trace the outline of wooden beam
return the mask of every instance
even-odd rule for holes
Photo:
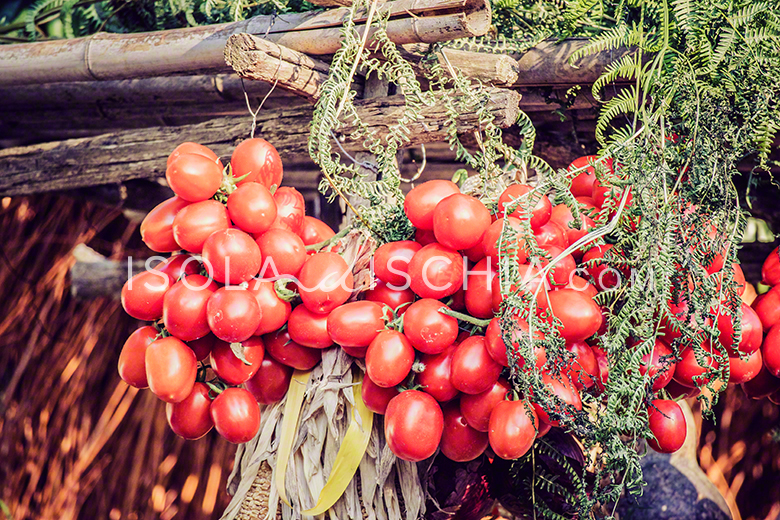
[[[73,297],[80,300],[89,300],[101,297],[106,297],[116,300],[120,298],[122,287],[128,279],[128,261],[122,262],[106,259],[95,261],[89,261],[77,260],[71,268],[70,273],[71,286],[70,290]],[[145,261],[135,261],[130,264],[132,275],[142,272],[145,268]]]
[[[181,142],[194,141],[210,147],[220,156],[228,157],[236,145],[250,134],[251,123],[246,116],[215,119],[204,123],[176,127],[158,127],[120,132],[91,137],[0,150],[0,196],[19,195],[121,182],[131,179],[159,177],[163,175],[167,156]],[[258,113],[256,135],[264,137],[279,150],[283,160],[290,155],[307,153],[309,128],[313,110],[310,106],[288,109],[264,110]],[[356,101],[357,112],[373,134],[381,138],[389,135],[389,128],[401,118],[405,104],[403,96]],[[410,140],[406,147],[428,142],[446,141],[448,113],[444,103],[438,102],[420,109],[421,119],[408,125]],[[518,115],[520,95],[512,90],[491,89],[488,104],[498,126],[505,128],[514,124]],[[479,122],[474,110],[466,110],[457,121],[458,132],[474,131]],[[344,141],[344,146],[354,151],[362,150],[361,143],[347,139],[355,128],[346,123],[336,134],[336,138]]]
[[[516,60],[507,55],[475,52],[447,48],[443,48],[436,56],[438,63],[448,71],[451,67],[454,72],[458,72],[468,78],[487,84],[500,87],[511,87],[517,82],[519,68]],[[427,50],[427,46],[419,44],[404,45],[400,52],[422,75],[424,54]]]

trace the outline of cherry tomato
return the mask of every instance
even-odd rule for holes
[[[215,428],[220,435],[229,442],[237,444],[249,442],[256,435],[260,427],[260,412],[258,404],[250,392],[242,388],[227,388],[215,398],[211,404],[210,413]]]
[[[409,263],[416,252],[423,248],[419,243],[412,241],[399,241],[386,243],[376,249],[373,259],[373,267],[375,276],[381,281],[398,288],[409,287],[410,279],[407,273]]]
[[[257,371],[245,384],[247,389],[254,397],[259,404],[272,404],[281,400],[286,394],[288,390],[294,369],[286,365],[279,362],[270,356],[265,356],[262,361]]]
[[[379,333],[369,346],[365,357],[366,371],[373,382],[382,387],[390,387],[397,386],[405,380],[414,362],[415,356],[414,349],[405,336],[396,330],[386,330]]]
[[[345,347],[341,346],[342,350],[349,355],[356,358],[365,358],[368,348],[369,347]]]
[[[399,315],[403,315],[407,311],[409,306],[415,299],[415,293],[409,288],[401,290],[395,290],[390,288],[385,284],[380,282],[372,289],[366,291],[365,296],[366,300],[375,302],[387,306]]]
[[[567,406],[561,409],[553,400],[550,404],[553,406],[552,410],[558,415],[568,416],[569,412],[568,407],[573,407],[577,410],[581,410],[582,406],[581,399],[578,391],[564,373],[559,376],[554,376],[546,371],[542,373],[542,379],[543,383],[552,394],[563,402]],[[539,403],[534,400],[533,405],[539,420],[550,424],[555,427],[560,427],[561,423],[557,420],[551,419],[549,414]]]
[[[770,373],[764,365],[758,374],[750,380],[741,385],[743,390],[748,397],[755,400],[761,399],[769,396],[780,390],[780,378],[776,377]]]
[[[188,347],[194,352],[198,361],[202,361],[209,356],[215,344],[218,340],[213,334],[209,334],[201,338],[187,342]]]
[[[148,213],[142,222],[140,228],[141,237],[145,244],[152,250],[158,252],[172,252],[181,248],[175,239],[173,233],[173,224],[175,217],[179,211],[191,203],[177,196],[175,196],[157,205],[157,206]]]
[[[763,365],[763,360],[761,350],[757,350],[751,354],[744,360],[737,356],[729,356],[729,364],[730,368],[729,375],[729,382],[735,384],[741,384],[749,381],[756,377],[761,370]]]
[[[266,353],[281,363],[299,370],[309,370],[318,364],[321,360],[322,350],[305,347],[294,342],[291,338],[287,329],[283,329],[263,336],[262,339],[266,349]]]
[[[746,289],[746,281],[741,266],[737,263],[733,263],[730,270],[733,271],[733,282],[738,296],[742,296]],[[717,286],[716,291],[721,292],[721,283],[727,274],[728,268],[723,268],[720,272],[716,274]]]
[[[445,198],[434,208],[433,225],[434,235],[440,244],[457,250],[470,248],[480,243],[484,233],[491,224],[490,212],[480,200],[474,197],[460,193],[456,193]]]
[[[596,225],[592,218],[581,212],[582,224],[582,229],[575,228],[574,218],[569,208],[564,204],[559,204],[552,209],[551,220],[559,224],[565,229],[568,243],[571,245],[594,229]],[[572,253],[576,259],[580,259],[584,253],[581,248]]]
[[[587,251],[582,258],[582,262],[594,261],[593,265],[585,268],[589,275],[594,279],[596,287],[602,290],[612,288],[618,286],[622,281],[622,273],[617,269],[610,267],[610,260],[615,252],[607,253],[614,247],[608,244],[606,245],[596,246]]]
[[[234,224],[246,233],[259,234],[266,232],[271,227],[277,216],[277,207],[274,197],[266,187],[256,182],[249,182],[240,186],[228,196],[227,207],[230,217]]]
[[[648,410],[648,425],[651,432],[655,438],[648,439],[648,445],[657,452],[664,453],[672,453],[678,450],[683,446],[687,433],[685,417],[678,403],[671,400],[659,400],[652,401],[652,405]]]
[[[330,252],[321,252],[310,256],[305,262],[298,275],[298,286],[303,304],[313,312],[327,314],[340,305],[346,302],[353,290],[353,276],[351,268],[340,255]]]
[[[757,313],[748,305],[742,302],[740,310],[736,314],[740,315],[741,325],[741,339],[736,350],[733,348],[734,330],[734,321],[736,317],[728,314],[725,307],[718,308],[717,323],[720,343],[728,349],[730,354],[736,354],[738,351],[749,354],[754,352],[760,348],[763,337],[763,328]]]
[[[650,378],[656,378],[652,386],[653,391],[657,391],[666,386],[671,380],[675,372],[676,365],[673,354],[670,348],[660,341],[656,339],[652,352],[652,359],[650,353],[642,357],[640,368],[640,372],[643,376],[649,373]]]
[[[766,258],[762,266],[762,282],[772,286],[780,284],[780,254],[777,246]]]
[[[209,236],[203,246],[203,262],[211,277],[218,282],[228,285],[237,285],[250,279],[258,273],[262,264],[262,259],[259,247],[250,235],[236,228],[230,228],[216,231]]]
[[[472,247],[464,250],[462,252],[471,263],[474,264],[485,258],[483,242],[481,241]],[[484,241],[484,235],[483,238]]]
[[[192,341],[207,335],[211,332],[208,321],[207,302],[218,287],[216,283],[200,275],[190,275],[177,282],[166,294],[163,303],[163,321],[166,328],[170,333],[183,341]]]
[[[222,169],[216,161],[198,154],[184,153],[170,163],[166,170],[166,179],[170,187],[180,198],[192,202],[197,202],[209,199],[217,192],[222,182]]]
[[[700,389],[683,386],[673,379],[672,379],[663,390],[673,399],[687,399],[696,397],[701,394]]]
[[[764,330],[768,330],[774,325],[780,321],[780,287],[775,286],[768,292],[764,294],[754,302],[753,307],[760,320]]]
[[[212,368],[219,378],[231,385],[240,385],[253,377],[260,367],[264,356],[264,345],[260,337],[254,336],[242,342],[244,356],[249,364],[245,363],[234,354],[229,343],[222,341],[216,341],[210,356]]]
[[[279,154],[273,145],[261,138],[250,138],[240,143],[234,151],[230,162],[233,179],[242,179],[235,184],[241,185],[245,183],[256,182],[270,190],[275,186],[281,186],[283,175],[283,165]]]
[[[430,244],[420,249],[413,257],[409,265],[408,272],[411,277],[411,288],[419,297],[426,298],[440,299],[452,295],[463,286],[463,259],[457,251],[439,244]]]
[[[780,326],[775,325],[769,329],[769,330],[761,348],[762,356],[764,365],[771,374],[776,377],[780,377]]]
[[[385,327],[383,307],[377,303],[369,301],[355,301],[336,308],[327,316],[327,331],[332,341],[343,347],[367,347]]]
[[[484,256],[489,259],[494,266],[499,266],[499,256],[514,256],[518,264],[526,263],[527,257],[527,252],[522,239],[522,226],[520,220],[513,217],[499,218],[488,227],[483,236],[482,243]],[[501,236],[504,231],[504,226],[509,226],[517,233],[515,239],[510,243],[506,240],[501,243]]]
[[[318,244],[335,236],[335,232],[324,222],[314,217],[308,216],[304,216],[303,223],[299,232],[299,235],[306,246]]]
[[[505,400],[497,404],[491,413],[488,433],[490,446],[498,457],[508,460],[512,460],[522,457],[531,447],[536,438],[539,420],[532,406],[523,400],[509,401]]]
[[[549,304],[549,309],[553,315],[561,321],[563,325],[559,330],[561,335],[566,342],[572,342],[585,340],[597,332],[602,323],[602,316],[601,309],[593,300],[583,293],[568,289],[563,289],[547,293]]]
[[[191,142],[184,142],[176,147],[167,159],[166,166],[170,166],[170,164],[184,154],[194,154],[202,156],[212,160],[219,165],[221,170],[223,167],[216,153],[207,147],[197,143]]]
[[[145,361],[145,354],[149,345],[156,340],[158,332],[153,326],[143,326],[132,333],[125,342],[120,353],[118,364],[118,371],[121,379],[131,386],[141,389],[149,386],[147,381]]]
[[[584,342],[579,341],[566,344],[566,350],[573,353],[574,357],[563,371],[577,390],[582,390],[593,386],[598,375],[599,370],[597,361],[590,346]],[[671,379],[671,372],[669,372],[669,379]]]
[[[549,246],[555,246],[563,250],[567,248],[569,244],[567,231],[560,223],[553,221],[549,221],[536,232],[534,234],[539,247],[545,248]]]
[[[597,289],[591,284],[586,280],[578,275],[572,274],[569,283],[563,288],[568,289],[574,290],[582,293],[591,298],[595,297],[598,293]]]
[[[404,316],[404,333],[413,347],[424,353],[435,354],[442,352],[456,340],[458,333],[458,326],[457,319],[442,313],[440,309],[449,309],[446,305],[437,300],[426,298],[418,301],[409,306]]]
[[[206,435],[213,427],[213,422],[210,413],[211,399],[208,386],[199,382],[194,385],[192,393],[184,400],[178,403],[166,403],[166,415],[168,423],[174,433],[187,440],[196,440]]]
[[[584,167],[585,169],[573,177],[570,191],[575,197],[582,196],[590,197],[593,192],[593,185],[596,181],[595,168],[592,164],[598,160],[598,156],[592,155],[577,158],[567,167],[568,171],[577,170]],[[610,166],[611,171],[611,159],[608,159]]]
[[[191,394],[195,381],[197,370],[197,361],[195,355],[187,345],[175,337],[166,337],[155,340],[147,347],[145,357],[146,375],[150,390],[159,398],[165,402],[174,403],[182,401]]]
[[[609,370],[609,361],[606,352],[601,348],[597,346],[591,346],[592,351],[598,364],[598,377],[596,381],[596,384],[600,391],[604,391],[608,382]]]
[[[473,428],[467,423],[461,412],[458,402],[452,402],[442,406],[443,418],[443,430],[440,445],[441,452],[448,458],[456,462],[465,462],[473,460],[483,454],[488,445],[488,435]]]
[[[261,335],[275,331],[281,328],[287,321],[290,315],[292,308],[290,303],[279,298],[274,287],[274,282],[256,279],[249,281],[247,290],[255,296],[261,310],[261,318],[260,323],[254,333],[254,335]]]
[[[261,255],[264,260],[260,277],[269,278],[284,275],[294,276],[298,274],[307,258],[306,246],[301,238],[292,232],[284,229],[273,228],[269,230],[256,239]]]
[[[209,387],[203,383],[196,382],[190,395],[181,402],[166,404],[166,417],[171,430],[177,435],[188,440],[196,440],[206,435],[213,428],[213,422],[210,413],[210,408],[212,400],[209,395]]]
[[[528,205],[530,200],[537,197],[530,186],[521,184],[515,184],[508,186],[498,199],[498,211],[500,217],[504,217],[506,207],[509,205],[514,208],[509,215],[522,220],[527,217],[524,216],[524,208]],[[531,210],[530,222],[531,228],[535,231],[539,230],[549,221],[552,207],[547,195],[542,195]],[[512,203],[518,200],[522,201],[517,204]]]
[[[328,333],[328,315],[313,313],[308,308],[303,305],[299,305],[293,309],[288,321],[288,329],[290,336],[294,342],[305,347],[321,349],[325,349],[333,345],[333,341]]]
[[[198,254],[202,252],[203,246],[209,236],[216,231],[228,229],[230,225],[228,214],[224,205],[215,200],[206,200],[188,205],[177,213],[173,221],[172,229],[174,238],[181,248],[187,251]]]
[[[254,295],[245,289],[238,287],[224,287],[217,290],[210,298],[207,304],[207,318],[210,329],[217,338],[228,342],[241,342],[252,336],[260,323],[262,312]]]
[[[277,219],[271,226],[288,230],[296,234],[300,233],[303,223],[303,219],[305,215],[305,202],[303,196],[295,188],[287,187],[283,187],[276,190],[274,197],[277,207]]]
[[[439,405],[430,395],[420,391],[408,390],[391,399],[385,412],[384,430],[386,441],[392,452],[400,459],[412,462],[418,462],[432,456],[435,452],[441,440],[443,428],[443,414]]]
[[[453,355],[451,373],[451,379],[453,386],[462,392],[468,394],[479,394],[489,389],[498,379],[502,369],[501,365],[493,360],[489,354],[486,345],[485,338],[481,336],[472,336],[458,345]]]
[[[465,305],[469,314],[475,317],[485,319],[492,318],[494,314],[492,305],[493,299],[493,280],[497,277],[498,272],[489,261],[486,257],[477,263],[473,268],[466,271],[467,276],[466,278]]]
[[[529,265],[525,264],[517,267],[518,277],[518,281],[511,284],[509,294],[513,293],[517,291],[518,295],[528,294],[532,296],[536,294],[536,299],[541,306],[547,299],[546,295],[549,289],[549,284],[546,279],[538,275],[539,270]],[[500,277],[496,276],[493,280],[492,285],[492,304],[494,312],[499,313],[501,304],[506,299],[506,295],[501,292]]]
[[[453,344],[440,354],[426,354],[422,356],[420,361],[426,368],[417,375],[416,382],[423,387],[423,391],[431,395],[439,402],[445,402],[454,399],[460,392],[452,385],[451,378],[451,371],[452,359],[456,347]]]
[[[458,187],[455,183],[447,180],[435,179],[426,182],[412,189],[406,196],[404,202],[404,210],[411,223],[417,228],[421,230],[433,230],[434,226],[434,211],[437,204],[450,195],[461,193]]]
[[[606,184],[602,181],[597,179],[593,186],[592,197],[597,208],[602,208],[607,200],[611,200],[614,207],[618,208],[623,196],[623,189],[618,187]],[[633,198],[629,187],[629,192],[627,196],[625,207],[630,207]]]
[[[164,297],[171,287],[171,281],[169,276],[155,269],[147,270],[135,275],[124,284],[121,293],[121,302],[124,309],[129,315],[137,319],[147,321],[153,321],[163,316],[163,305]]]
[[[568,285],[574,274],[577,268],[576,263],[571,254],[567,254],[552,267],[547,277],[548,282],[553,286],[563,288]],[[543,248],[550,254],[551,259],[544,258],[540,258],[539,268],[543,269],[553,260],[559,256],[564,251],[560,247],[554,246],[547,246]]]
[[[436,243],[435,235],[432,229],[428,230],[418,229],[417,228],[415,232],[415,241],[423,247],[430,244]]]
[[[711,354],[704,352],[704,365],[701,365],[696,358],[694,349],[690,348],[685,348],[681,354],[681,358],[676,365],[673,377],[675,381],[684,386],[690,387],[701,386],[705,385],[710,379],[702,377],[709,369],[715,370],[719,368],[719,364]]]
[[[509,362],[507,349],[500,326],[500,318],[493,318],[487,327],[485,336],[487,349],[489,354],[495,361],[503,366],[508,367]],[[514,355],[517,360],[516,368],[521,369],[526,364],[520,349],[521,343],[525,343],[529,341],[529,325],[524,319],[516,318],[517,328],[512,333],[513,342],[512,347]],[[540,369],[547,361],[546,353],[539,340],[543,340],[545,335],[537,330],[534,334],[535,341],[533,346],[534,354],[536,359],[535,366]]]
[[[172,284],[180,280],[183,276],[200,273],[200,264],[195,257],[187,254],[178,254],[172,256],[165,260],[154,266],[155,269],[169,276],[171,283]]]
[[[376,385],[366,373],[361,385],[361,395],[365,405],[370,410],[375,413],[383,415],[385,414],[388,404],[399,393],[396,387],[386,388]]]
[[[508,382],[502,378],[497,381],[487,390],[481,393],[472,395],[466,394],[462,395],[460,401],[460,408],[467,423],[478,431],[484,432],[488,432],[490,417],[494,409],[499,403],[504,401],[511,389]]]

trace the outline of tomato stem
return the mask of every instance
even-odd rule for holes
[[[323,248],[328,246],[344,237],[352,228],[350,225],[341,230],[335,235],[321,242],[307,246],[306,247],[306,251],[318,251]]]
[[[440,313],[453,317],[459,320],[476,326],[482,328],[484,328],[488,326],[491,320],[492,319],[479,319],[469,315],[455,311],[447,307],[443,307],[439,309]]]
[[[294,290],[289,289],[286,285],[292,281],[291,279],[282,278],[275,281],[274,284],[274,289],[278,298],[283,301],[288,302],[292,301],[298,297],[298,292]]]

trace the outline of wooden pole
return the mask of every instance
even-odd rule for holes
[[[501,87],[513,86],[518,80],[518,72],[519,68],[516,60],[507,55],[474,52],[447,48],[443,48],[437,55],[437,59],[442,66],[446,67],[450,65],[466,77],[483,83]],[[422,61],[426,46],[419,44],[411,44],[403,47],[401,53],[421,74],[423,66]]]

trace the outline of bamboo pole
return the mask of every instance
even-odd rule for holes
[[[229,36],[238,33],[258,34],[296,51],[314,55],[332,54],[340,48],[342,27],[350,8],[343,7],[324,11],[274,16],[261,16],[233,23],[137,34],[115,34],[99,33],[84,38],[4,46],[0,47],[0,87],[27,84],[72,81],[116,80],[169,75],[223,72],[227,70],[223,57],[223,49]],[[487,0],[396,0],[382,4],[379,11],[390,16],[386,31],[389,38],[397,44],[416,43],[431,43],[486,34],[490,26],[491,12]],[[365,30],[366,15],[358,15],[356,22],[360,34]]]

